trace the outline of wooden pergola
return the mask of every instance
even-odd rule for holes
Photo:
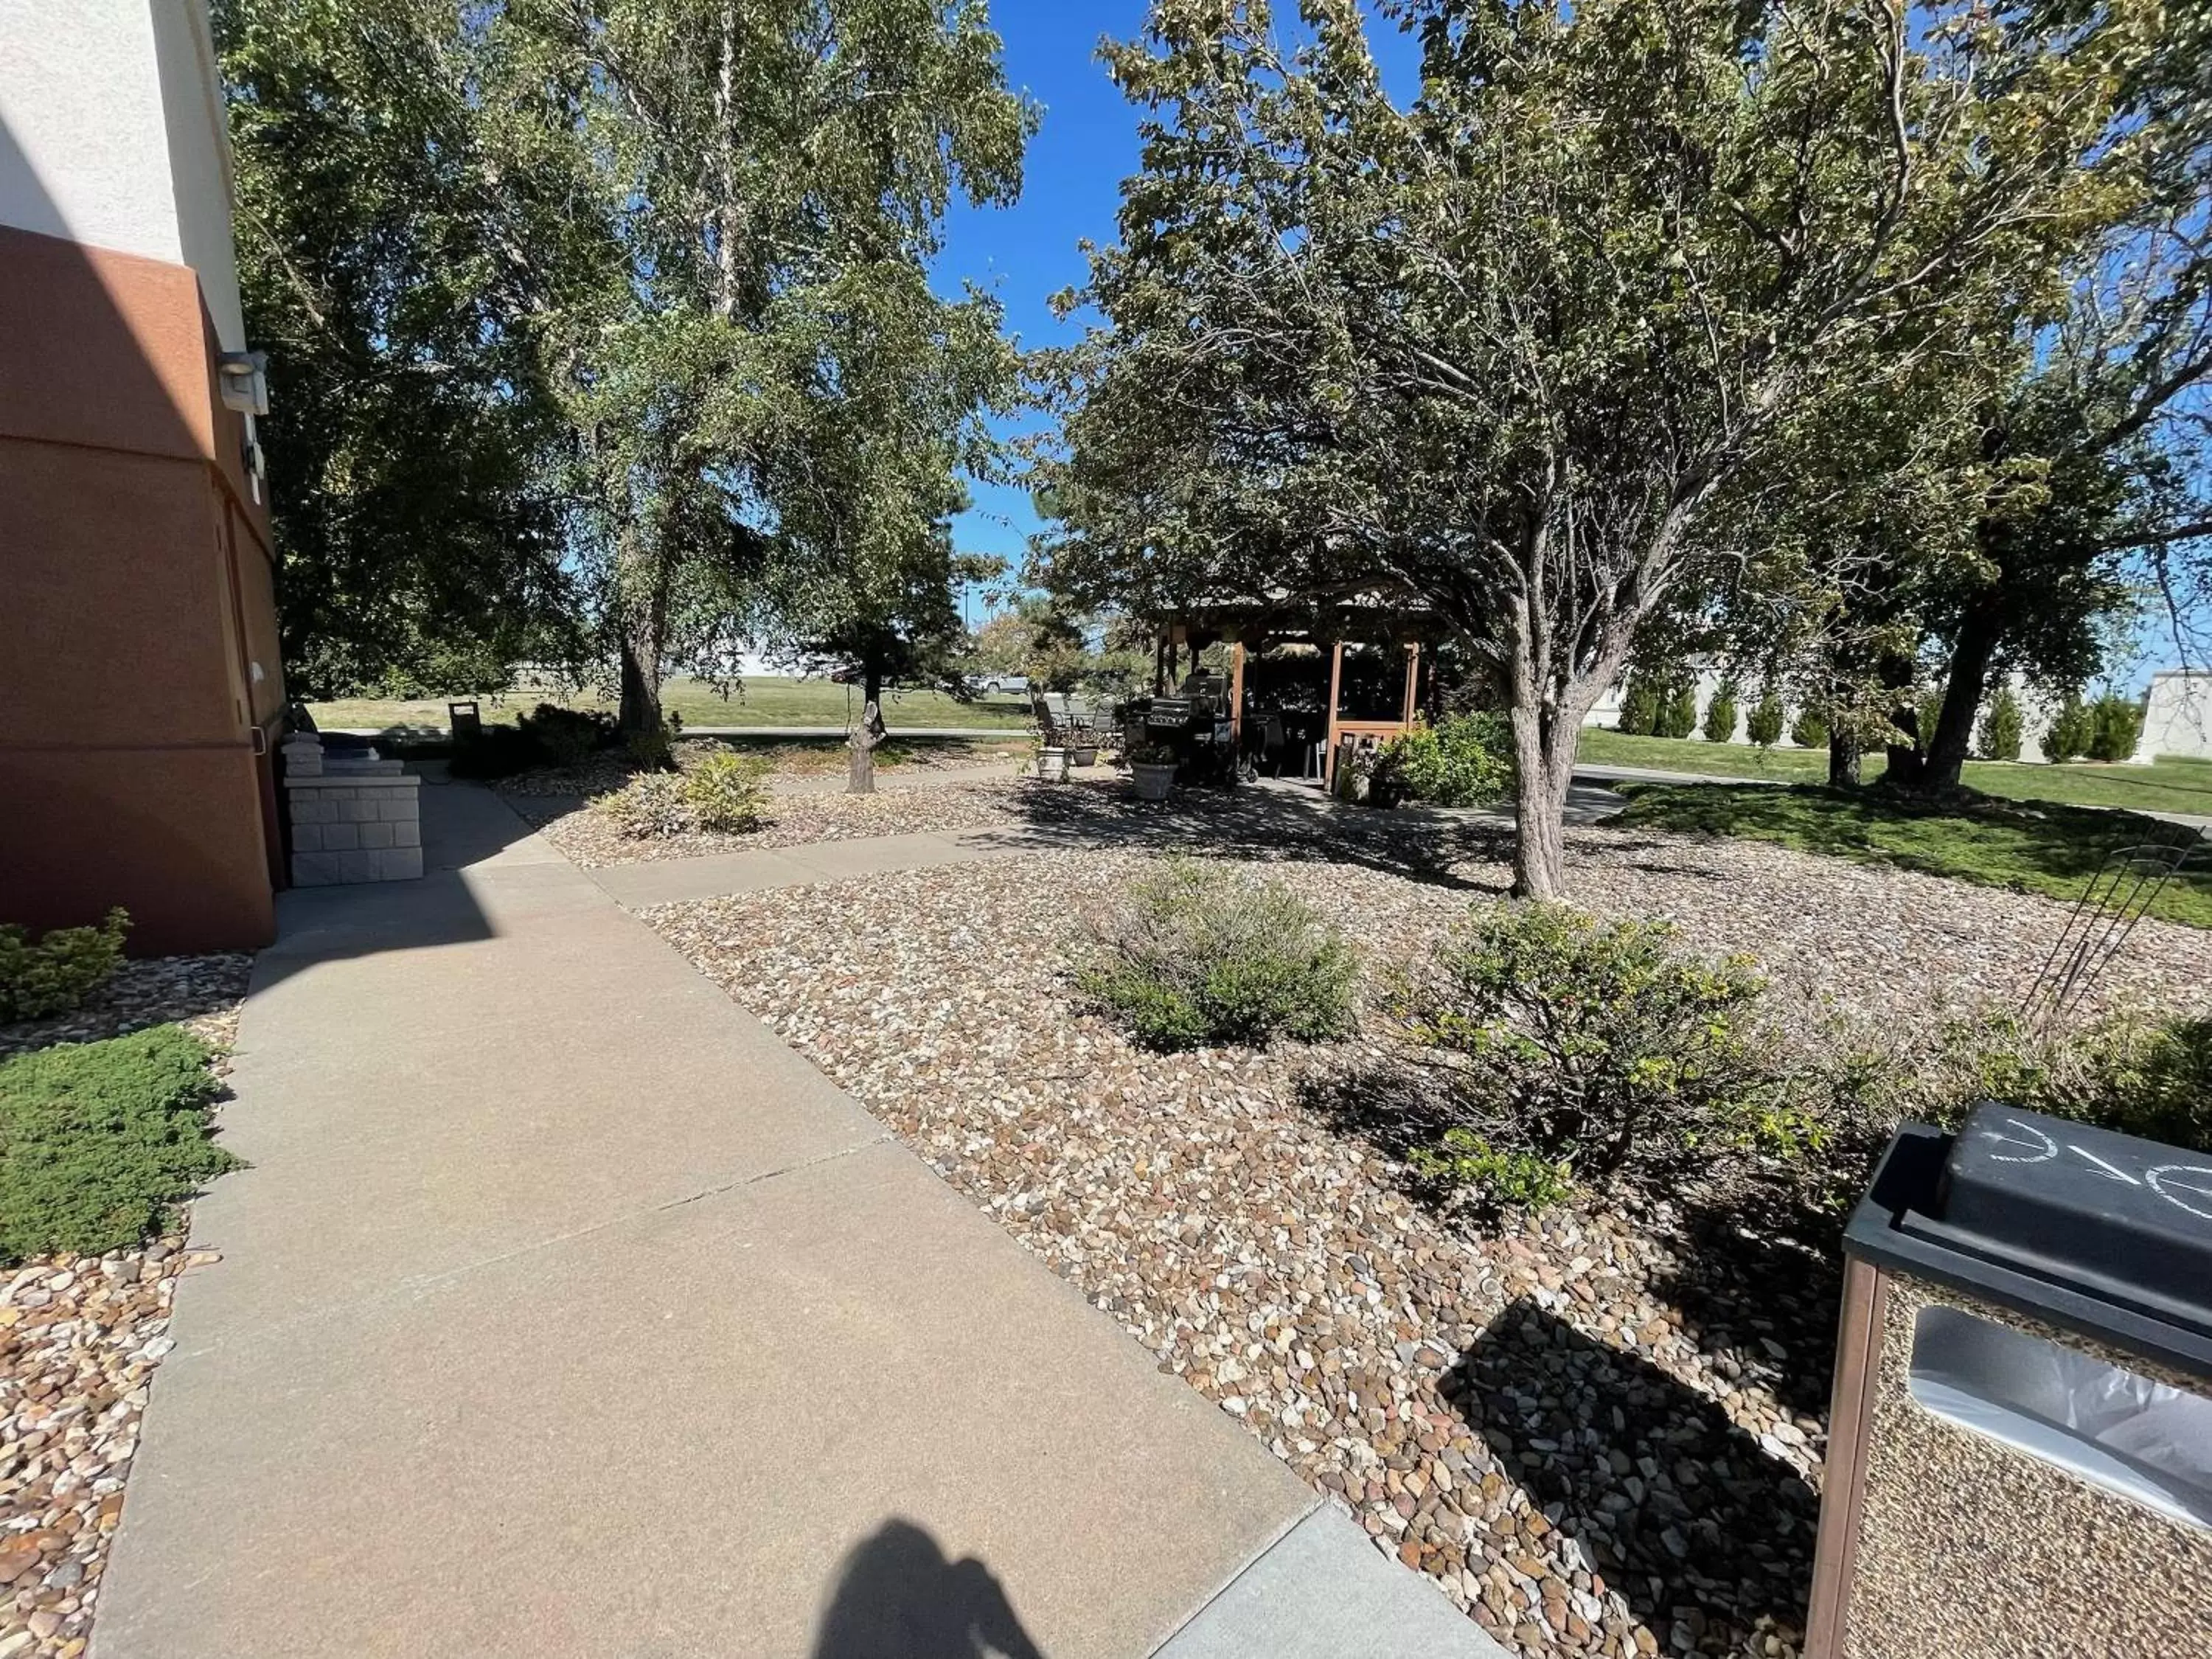
[[[1366,591],[1301,600],[1282,593],[1249,599],[1216,599],[1192,602],[1164,620],[1163,646],[1180,646],[1204,634],[1231,646],[1229,697],[1232,742],[1242,743],[1247,642],[1281,643],[1304,641],[1329,649],[1330,659],[1322,780],[1324,787],[1333,787],[1338,747],[1344,737],[1370,738],[1379,743],[1406,733],[1414,726],[1419,703],[1419,678],[1424,644],[1440,638],[1444,629],[1431,609]],[[1395,719],[1346,720],[1341,714],[1344,660],[1346,643],[1397,642],[1404,652],[1403,689]]]

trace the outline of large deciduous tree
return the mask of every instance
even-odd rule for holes
[[[1562,890],[1561,813],[1582,719],[1627,662],[1644,618],[1742,549],[1722,526],[1832,413],[1901,390],[2003,290],[2062,307],[2064,253],[2098,222],[2131,145],[2111,90],[2156,20],[2151,0],[2118,0],[2081,20],[1959,7],[1662,0],[1395,1],[1385,9],[1421,42],[1421,95],[1401,110],[1383,92],[1357,0],[1306,0],[1291,27],[1261,0],[1156,0],[1145,40],[1109,51],[1112,70],[1144,112],[1144,170],[1126,185],[1119,245],[1097,253],[1085,292],[1106,322],[1061,368],[1069,447],[1048,471],[1064,520],[1042,574],[1079,597],[1239,588],[1393,589],[1432,605],[1488,671],[1510,713],[1519,763],[1516,889],[1545,898]]]
[[[981,415],[1011,381],[1012,366],[990,297],[938,298],[925,276],[953,194],[1000,204],[1016,196],[1033,109],[1006,87],[981,0],[507,0],[504,26],[516,98],[534,96],[588,166],[618,254],[594,306],[568,313],[556,347],[591,483],[590,554],[619,664],[623,728],[648,740],[660,730],[659,683],[671,658],[747,627],[774,628],[787,606],[817,635],[883,621],[879,597],[902,588],[943,514],[957,472],[989,448]]]
[[[571,432],[541,367],[533,320],[562,303],[578,228],[559,175],[518,166],[477,98],[483,33],[461,7],[422,0],[359,7],[329,0],[218,0],[213,9],[234,155],[238,264],[250,339],[269,351],[273,414],[259,428],[270,456],[272,525],[281,562],[280,613],[289,682],[302,695],[499,687],[518,659],[571,659],[580,648],[580,598],[566,562],[564,462]]]

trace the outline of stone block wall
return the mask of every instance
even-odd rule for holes
[[[422,875],[418,777],[400,772],[392,762],[392,770],[326,769],[319,775],[288,775],[286,788],[290,812],[293,881],[301,886],[416,878]]]

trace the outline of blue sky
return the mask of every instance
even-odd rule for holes
[[[1096,53],[1102,38],[1133,39],[1142,31],[1146,9],[1144,0],[993,0],[991,19],[1004,40],[1006,78],[1044,106],[1041,126],[1027,153],[1023,198],[1010,209],[978,210],[956,204],[935,276],[940,289],[956,293],[964,279],[992,289],[1006,306],[1007,325],[1026,348],[1068,343],[1079,337],[1079,325],[1057,323],[1047,304],[1051,295],[1084,282],[1088,270],[1078,246],[1085,238],[1102,244],[1114,240],[1121,182],[1138,165],[1137,112],[1109,81]],[[974,508],[957,521],[955,539],[961,551],[994,553],[1018,564],[1037,523],[1025,491],[1014,488],[976,486]],[[1413,46],[1393,30],[1377,30],[1376,46],[1393,88],[1408,88],[1414,79]]]

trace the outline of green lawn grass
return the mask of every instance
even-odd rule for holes
[[[173,1207],[237,1161],[209,1138],[207,1108],[217,1091],[206,1044],[179,1027],[163,1025],[100,1042],[58,1044],[0,1061],[0,1260],[11,1261],[59,1249],[91,1255],[136,1245],[164,1225]]]
[[[2130,813],[2045,803],[2030,805],[1984,797],[1940,809],[1916,805],[1878,792],[1835,792],[1816,785],[1776,788],[1706,784],[1631,786],[1631,804],[1613,824],[1757,838],[1814,853],[1896,866],[1985,885],[2015,889],[2068,901],[2079,899],[2115,848],[2147,842],[2172,843],[2188,831]],[[2212,928],[2212,851],[2165,885],[2148,913],[2184,925]]]
[[[663,709],[680,715],[686,727],[722,726],[843,727],[860,701],[860,690],[824,680],[763,676],[747,679],[727,698],[710,684],[686,677],[672,680],[663,691]],[[890,728],[960,728],[988,732],[1024,729],[1030,718],[1026,701],[1003,697],[963,702],[936,690],[894,691],[885,694],[882,714]],[[319,728],[443,736],[447,724],[446,700],[345,699],[308,705]],[[510,722],[543,701],[583,709],[612,707],[605,696],[591,691],[567,693],[525,689],[478,697],[485,720]]]
[[[1962,781],[1977,792],[2008,799],[2212,816],[2212,761],[2166,757],[2147,765],[1968,763]],[[1752,745],[1623,735],[1609,729],[1589,728],[1583,732],[1578,756],[1583,763],[1793,783],[1826,783],[1826,751],[1783,749],[1764,751]],[[1874,783],[1884,769],[1879,755],[1867,757],[1862,781]]]

